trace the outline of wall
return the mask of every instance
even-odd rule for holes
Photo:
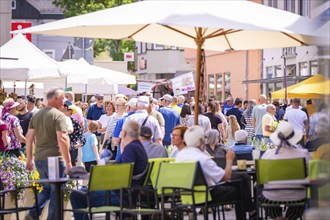
[[[11,22],[12,11],[11,8],[11,0],[0,0],[0,19],[1,23],[0,30],[0,46],[1,46],[10,40]]]

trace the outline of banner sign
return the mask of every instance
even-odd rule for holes
[[[195,90],[195,84],[192,72],[189,72],[174,78],[170,81],[172,81],[173,92],[175,96],[177,96],[181,94],[185,94],[189,91],[191,91]]]
[[[138,82],[138,92],[151,92],[154,85],[153,83],[147,82]]]
[[[20,30],[25,28],[32,27],[32,23],[30,22],[12,22],[11,27],[12,25],[12,31],[16,30]],[[32,34],[24,34],[29,41],[32,42]],[[13,35],[10,36],[13,38]]]

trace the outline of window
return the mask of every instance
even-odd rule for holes
[[[55,59],[55,50],[53,49],[44,49],[43,52],[50,57],[50,58]]]
[[[281,65],[277,65],[276,67],[275,65],[275,77],[283,77],[283,73]]]
[[[156,50],[160,50],[164,49],[164,46],[159,44],[153,44],[153,49]]]
[[[287,70],[286,75],[289,76],[296,76],[296,65],[288,65],[286,68],[286,72]]]
[[[143,58],[145,57],[141,57],[140,61],[139,62],[139,69],[142,70],[146,69],[147,67],[147,61]]]
[[[318,63],[315,59],[314,61],[310,61],[310,73],[311,75],[315,75],[318,74]]]
[[[275,91],[282,89],[284,86],[283,87],[283,82],[278,82],[276,83],[275,84]]]
[[[217,74],[216,75],[216,79],[217,83],[216,86],[217,84],[216,89],[216,98],[219,100],[221,100],[222,96],[222,81],[223,83],[222,75],[223,74],[219,73]]]
[[[310,7],[310,0],[298,0],[298,14],[306,17],[309,17]]]
[[[16,9],[16,0],[12,0],[11,2],[12,4],[11,5],[11,9],[14,10]]]
[[[285,0],[285,6],[284,6],[286,11],[292,12],[295,13],[295,0]]]
[[[268,0],[268,6],[271,7],[277,8],[277,0]]]
[[[227,97],[231,94],[230,91],[230,87],[231,79],[230,74],[228,71],[226,74],[225,72],[225,77],[224,82],[225,80],[225,97]]]
[[[307,76],[309,75],[308,71],[308,67],[307,62],[300,62],[299,65],[299,75],[302,76]]]
[[[214,95],[215,83],[215,78],[213,74],[210,74],[208,77],[208,96],[210,97]]]
[[[141,53],[146,53],[147,48],[147,44],[145,43],[141,43]]]
[[[266,78],[269,79],[273,78],[274,75],[273,70],[274,69],[271,65],[271,67],[266,67]]]

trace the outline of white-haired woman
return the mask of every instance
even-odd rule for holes
[[[303,135],[301,131],[297,130],[293,130],[293,126],[288,122],[281,122],[278,127],[274,133],[270,135],[270,140],[278,147],[275,149],[271,149],[266,151],[262,157],[262,159],[282,159],[301,158],[305,158],[307,163],[311,157],[309,153],[306,149],[297,149],[294,145],[300,141]],[[271,192],[273,191],[267,191],[263,192],[262,197],[262,202],[274,204],[279,203],[276,201],[289,201],[292,203],[305,201],[306,197],[306,192],[303,186],[301,191],[297,192],[297,190],[289,191],[290,190]],[[290,206],[285,214],[286,219],[296,219],[302,216],[305,207],[295,206]],[[274,219],[278,218],[282,218],[282,208],[265,208],[267,215]],[[277,186],[270,186],[266,184],[265,188],[277,187],[285,188],[285,185]],[[295,188],[300,186],[298,184]]]
[[[225,147],[224,146],[220,144],[219,137],[219,131],[215,129],[211,129],[211,130],[206,131],[205,136],[206,150],[210,155],[216,158],[220,158],[218,157],[224,158],[226,153],[223,147]]]

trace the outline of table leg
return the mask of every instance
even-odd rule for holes
[[[61,193],[61,189],[62,183],[58,182],[60,183],[54,183],[55,185],[55,196],[56,212],[56,220],[61,220],[63,219],[62,206]]]

